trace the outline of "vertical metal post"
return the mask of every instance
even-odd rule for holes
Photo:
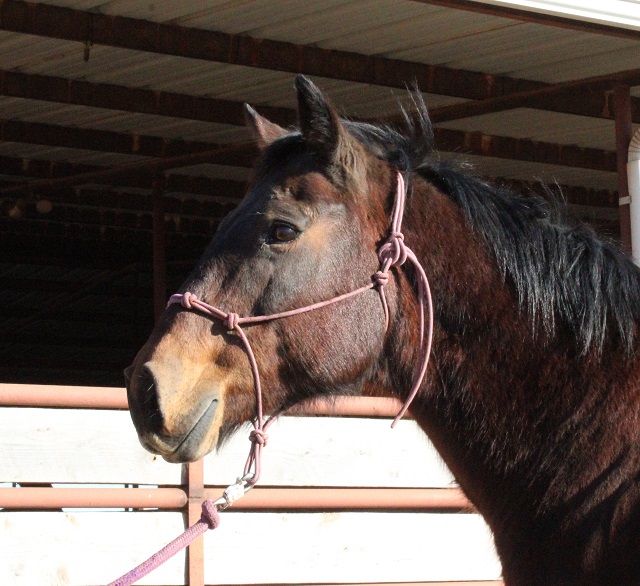
[[[201,508],[204,497],[204,483],[203,460],[187,464],[188,526],[195,524],[202,516]],[[200,536],[188,546],[187,555],[187,582],[188,586],[204,586],[204,545],[203,536]]]
[[[620,231],[623,250],[630,255],[632,250],[631,239],[630,202],[627,174],[627,165],[628,151],[633,132],[631,108],[630,86],[623,84],[614,84],[613,94],[616,140],[616,152],[619,204]]]
[[[153,256],[153,279],[154,317],[156,322],[162,314],[166,306],[167,300],[166,267],[166,231],[164,209],[164,201],[163,194],[165,186],[164,175],[156,175],[153,182],[153,201],[152,224]]]

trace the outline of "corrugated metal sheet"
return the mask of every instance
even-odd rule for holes
[[[239,2],[212,1],[205,3],[193,0],[178,3],[170,0],[143,3],[123,1],[81,3],[62,1],[47,2],[60,6],[72,6],[104,13],[212,30],[372,55],[378,55],[491,73],[508,74],[541,81],[555,82],[637,67],[638,43],[633,41],[533,24],[403,0],[335,0],[319,3],[310,3],[303,0],[278,1],[254,0]],[[117,60],[112,63],[121,70],[125,64]],[[167,70],[164,75],[175,75],[175,70]],[[190,78],[187,70],[182,78]],[[75,49],[81,56],[82,47]]]
[[[330,0],[319,4],[301,0],[185,1],[161,0],[148,2],[51,0],[48,4],[167,23],[341,50],[550,82],[558,82],[636,67],[640,49],[639,42],[543,26],[404,0]],[[292,74],[95,45],[91,47],[89,61],[84,62],[84,44],[0,31],[0,68],[86,81],[248,102],[256,106],[267,105],[293,108]],[[3,97],[0,101],[2,117],[81,127],[221,143],[246,141],[246,130],[233,126],[181,119]],[[524,109],[447,123],[445,127],[613,150],[615,140],[612,122]],[[397,95],[404,96],[402,91],[329,79],[315,79],[331,96],[342,112],[363,118],[397,114]],[[117,164],[131,157],[6,144],[0,152],[25,157],[46,157],[98,164]],[[524,174],[538,167],[515,162],[500,167],[504,172]],[[429,95],[424,97],[431,108],[454,103],[456,98]],[[587,181],[583,170],[573,181]]]

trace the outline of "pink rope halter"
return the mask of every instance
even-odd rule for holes
[[[241,326],[255,324],[302,314],[340,302],[377,287],[383,307],[385,318],[385,328],[388,329],[390,318],[388,305],[384,289],[389,281],[389,270],[395,266],[400,266],[408,260],[414,265],[418,279],[418,300],[420,312],[420,338],[419,367],[408,395],[393,422],[392,427],[403,417],[416,395],[424,379],[431,350],[433,334],[433,307],[429,284],[426,274],[415,254],[404,242],[404,236],[401,230],[406,198],[406,189],[403,175],[398,172],[396,194],[389,236],[378,250],[379,268],[372,277],[371,283],[333,298],[298,308],[268,315],[242,317],[231,311],[227,312],[206,303],[189,292],[171,295],[167,305],[178,304],[188,310],[193,310],[221,321],[229,331],[234,331],[242,342],[248,357],[253,377],[256,402],[256,413],[250,438],[252,445],[244,469],[243,477],[225,491],[224,496],[215,503],[208,501],[203,502],[203,518],[174,541],[132,571],[113,582],[108,586],[128,586],[153,570],[208,529],[217,527],[219,520],[217,511],[228,506],[257,483],[261,472],[261,455],[268,438],[267,429],[282,412],[277,412],[265,419],[263,412],[262,390],[258,366],[250,343]],[[428,323],[425,319],[425,310],[428,314]]]
[[[245,470],[245,476],[255,465],[255,475],[250,483],[254,485],[260,475],[260,452],[267,439],[266,430],[279,413],[273,415],[265,421],[262,410],[262,391],[259,371],[252,348],[241,326],[255,324],[293,316],[319,309],[358,295],[363,292],[377,287],[385,315],[385,328],[388,329],[390,316],[384,288],[389,283],[389,269],[394,266],[400,266],[408,260],[414,265],[418,278],[418,300],[420,311],[420,341],[419,370],[401,409],[392,423],[392,427],[403,417],[416,395],[425,376],[433,338],[433,307],[428,279],[424,270],[413,251],[404,242],[404,236],[401,230],[406,198],[406,187],[402,174],[398,172],[396,194],[394,208],[392,213],[390,234],[378,251],[380,267],[372,277],[372,282],[353,291],[336,296],[330,299],[294,309],[268,315],[242,317],[232,312],[226,312],[202,301],[190,292],[171,295],[167,305],[180,304],[186,309],[192,309],[221,321],[229,331],[235,331],[243,344],[249,360],[253,376],[256,401],[256,416],[251,438],[255,448],[250,454]],[[425,342],[425,308],[429,315],[427,337]]]
[[[414,265],[418,276],[418,299],[420,311],[420,344],[419,369],[406,400],[393,422],[392,427],[403,417],[417,393],[424,378],[431,349],[433,333],[433,309],[429,283],[425,272],[414,253],[404,242],[404,236],[401,230],[406,198],[406,189],[403,175],[398,172],[396,194],[394,208],[392,213],[390,234],[378,251],[380,268],[372,277],[372,282],[353,291],[336,296],[330,299],[294,309],[268,315],[242,317],[233,312],[226,312],[204,302],[191,293],[175,294],[170,297],[168,304],[181,304],[185,309],[194,310],[221,321],[228,330],[235,331],[242,342],[249,360],[253,378],[256,401],[256,416],[253,422],[254,428],[250,436],[253,445],[243,471],[246,477],[253,470],[253,475],[248,484],[253,485],[258,481],[260,474],[261,451],[267,440],[266,430],[280,413],[275,414],[265,420],[263,415],[261,382],[258,367],[253,350],[247,337],[241,326],[255,324],[293,316],[319,309],[358,295],[363,292],[377,287],[385,314],[385,328],[389,326],[389,309],[384,289],[389,281],[389,269],[394,266],[400,266],[408,260]],[[427,337],[425,342],[425,308],[429,315]]]

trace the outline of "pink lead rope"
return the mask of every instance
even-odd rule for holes
[[[129,586],[159,566],[209,529],[217,527],[219,523],[218,511],[226,508],[256,484],[260,476],[262,448],[266,445],[268,437],[265,431],[282,412],[276,412],[265,420],[263,413],[261,384],[258,367],[253,350],[241,326],[245,324],[255,324],[297,315],[332,305],[377,287],[385,315],[385,325],[388,330],[390,318],[388,305],[384,290],[389,281],[389,269],[394,266],[400,266],[408,260],[414,265],[418,279],[418,300],[420,311],[420,338],[419,369],[401,409],[392,423],[392,428],[403,417],[418,392],[426,373],[433,337],[433,306],[429,284],[426,274],[415,254],[404,242],[404,236],[401,230],[406,198],[406,189],[403,175],[398,172],[395,205],[392,213],[390,234],[378,251],[380,268],[372,277],[371,283],[347,293],[303,307],[269,315],[240,317],[237,313],[223,311],[202,301],[190,292],[171,295],[167,305],[178,304],[189,310],[194,310],[221,321],[229,331],[235,331],[242,342],[249,360],[253,378],[256,401],[256,415],[250,437],[252,444],[245,466],[243,476],[225,490],[223,496],[214,503],[209,500],[203,501],[203,517],[182,535],[146,561],[107,586]],[[428,321],[424,319],[426,310],[428,314]],[[425,339],[425,325],[427,330]]]

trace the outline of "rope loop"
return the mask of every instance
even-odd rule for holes
[[[404,243],[404,236],[402,232],[394,231],[390,235],[385,242],[379,249],[378,257],[380,262],[383,266],[388,262],[390,262],[389,266],[400,266],[405,263],[408,257],[408,253],[406,245]]]
[[[201,519],[208,524],[209,529],[213,529],[217,528],[220,523],[220,519],[217,507],[212,500],[208,499],[202,502],[202,515]]]
[[[226,316],[223,321],[224,326],[229,330],[234,330],[238,327],[240,317],[237,313],[229,312]]]

